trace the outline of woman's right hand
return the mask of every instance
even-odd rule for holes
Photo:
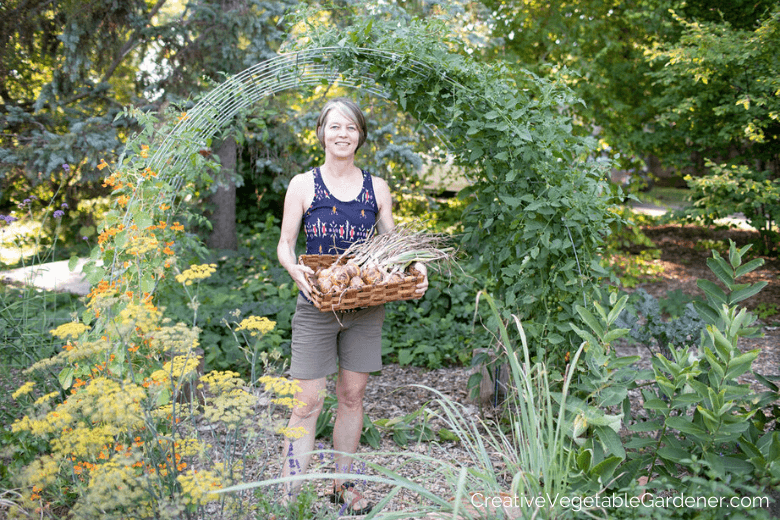
[[[309,278],[314,276],[314,271],[308,266],[301,264],[294,264],[288,268],[289,274],[300,290],[307,299],[311,300],[311,296],[312,286]]]

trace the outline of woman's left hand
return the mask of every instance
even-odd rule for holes
[[[426,291],[429,285],[427,273],[427,267],[424,263],[416,262],[413,267],[420,272],[424,276],[424,280],[416,285],[416,293],[423,295]]]

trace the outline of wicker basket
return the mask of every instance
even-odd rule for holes
[[[379,305],[391,301],[417,299],[422,295],[416,292],[416,285],[424,280],[424,276],[411,266],[402,281],[393,283],[385,283],[348,288],[342,292],[324,294],[314,287],[311,294],[311,298],[316,307],[323,311],[342,311]],[[340,264],[346,263],[349,258],[345,257],[340,258],[335,255],[301,255],[298,262],[311,268],[316,272],[321,268],[331,267],[338,259]]]

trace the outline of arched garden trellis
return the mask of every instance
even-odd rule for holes
[[[286,90],[335,83],[396,102],[400,108],[438,134],[458,165],[466,166],[476,177],[466,221],[465,241],[477,246],[483,266],[496,281],[501,298],[521,315],[530,329],[560,348],[561,360],[577,338],[568,324],[577,317],[574,305],[583,303],[583,295],[604,273],[598,266],[598,250],[610,222],[617,218],[610,210],[602,172],[583,159],[590,150],[583,140],[573,135],[568,110],[577,102],[566,88],[525,74],[519,81],[501,67],[490,67],[452,51],[423,28],[377,41],[368,26],[350,33],[357,36],[336,41],[315,38],[310,46],[264,61],[226,80],[198,102],[155,147],[154,153],[146,164],[169,189],[157,192],[156,197],[175,197],[185,179],[179,173],[180,167],[235,117],[263,99]],[[124,216],[125,226],[138,216],[129,211]]]

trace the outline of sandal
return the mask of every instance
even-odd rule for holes
[[[373,504],[369,504],[360,509],[355,509],[354,506],[365,498],[356,491],[354,483],[350,482],[344,482],[337,491],[334,487],[334,492],[331,496],[331,500],[333,503],[346,504],[342,509],[342,513],[359,516],[368,514],[373,509]]]

